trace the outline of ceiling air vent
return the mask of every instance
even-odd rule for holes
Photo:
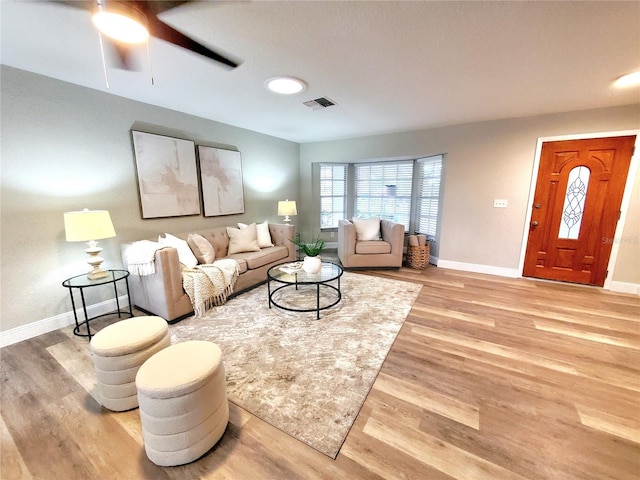
[[[321,97],[314,100],[304,102],[304,106],[305,105],[315,110],[326,108],[337,104],[326,97]]]

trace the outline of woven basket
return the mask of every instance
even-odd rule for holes
[[[406,261],[407,265],[411,268],[418,269],[425,269],[429,266],[430,250],[430,245],[428,242],[423,246],[407,246]]]

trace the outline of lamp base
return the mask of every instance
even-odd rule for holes
[[[91,271],[87,275],[88,278],[92,280],[104,278],[108,275],[107,271],[101,269],[100,266],[104,260],[99,254],[103,249],[97,246],[98,242],[94,241],[88,242],[89,248],[84,250],[89,256],[87,263],[93,267]]]
[[[87,274],[87,277],[92,280],[99,279],[107,277],[108,273],[107,271],[98,268],[93,270]]]
[[[284,223],[290,223],[291,221],[291,220],[289,216],[290,215],[286,215],[283,220]]]

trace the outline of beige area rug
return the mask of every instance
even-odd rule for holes
[[[318,321],[314,313],[291,312],[268,306],[266,284],[242,294],[211,310],[201,318],[191,317],[169,327],[173,343],[196,339],[213,341],[222,347],[227,375],[227,391],[229,400],[276,427],[332,458],[336,457],[392,345],[420,290],[421,285],[348,272],[341,277],[342,300],[335,306],[322,312]],[[315,286],[300,290],[283,289],[280,302],[316,302]],[[321,301],[332,302],[332,293],[327,293]]]

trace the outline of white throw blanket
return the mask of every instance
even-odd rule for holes
[[[130,273],[133,274],[142,276],[147,275],[151,275],[155,273],[155,252],[160,249],[166,248],[166,246],[157,242],[146,240],[141,240],[133,243],[126,250],[127,267]]]
[[[184,291],[190,296],[196,317],[198,317],[214,306],[221,305],[225,303],[229,295],[233,293],[233,289],[239,273],[237,261],[231,259],[219,259],[210,264],[197,265],[194,269],[183,268],[182,273]]]

